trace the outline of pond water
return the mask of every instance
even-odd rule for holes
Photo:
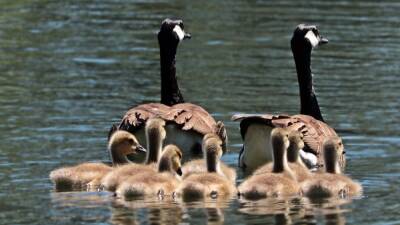
[[[264,224],[268,223],[385,224],[400,224],[400,161],[400,94],[399,65],[400,51],[400,3],[392,1],[251,1],[212,0],[208,1],[130,0],[88,0],[78,1],[20,0],[1,0],[0,8],[0,224],[7,224],[189,224]],[[289,43],[293,28],[300,23],[318,24],[321,34],[331,41],[313,52],[313,68],[315,87],[325,120],[344,138],[348,160],[346,173],[362,183],[365,190],[364,196],[358,199],[311,202],[306,199],[272,199],[256,202],[246,202],[238,200],[185,203],[170,200],[146,199],[130,202],[122,202],[106,192],[78,192],[56,193],[48,177],[49,172],[55,168],[86,161],[107,160],[106,137],[111,124],[118,121],[130,106],[142,103],[159,101],[159,57],[156,33],[162,20],[168,17],[183,18],[186,30],[192,34],[192,39],[180,45],[177,57],[177,71],[182,92],[186,100],[204,106],[216,119],[224,121],[228,129],[230,152],[222,158],[229,165],[236,166],[241,143],[238,123],[229,121],[234,113],[298,113],[299,103],[297,80]]]

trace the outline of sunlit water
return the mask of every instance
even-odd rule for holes
[[[400,4],[392,1],[222,1],[171,1],[87,0],[81,1],[1,0],[0,8],[0,224],[78,224],[101,223],[126,224],[144,223],[165,224],[189,223],[232,224],[298,223],[357,224],[399,224],[400,146],[400,94],[399,67],[400,49],[399,14]],[[231,151],[222,158],[230,165],[236,166],[241,140],[237,123],[230,122],[230,117],[237,112],[276,112],[297,113],[299,108],[298,87],[289,42],[294,26],[303,22],[319,24],[320,32],[331,42],[313,52],[313,69],[317,94],[326,120],[344,139],[348,160],[347,173],[362,183],[366,192],[361,199],[312,202],[306,199],[272,199],[256,202],[246,202],[238,200],[183,203],[178,200],[147,199],[131,202],[122,202],[106,192],[91,193],[83,192],[55,193],[47,175],[52,169],[85,161],[108,160],[106,150],[106,137],[109,126],[120,119],[124,112],[132,105],[159,100],[159,59],[156,33],[162,20],[173,16],[183,18],[186,30],[192,33],[192,39],[183,43],[178,49],[177,64],[179,80],[185,99],[203,106],[219,120],[223,120],[228,128]]]

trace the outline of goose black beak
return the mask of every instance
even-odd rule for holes
[[[147,151],[143,146],[139,145],[136,147],[136,149],[137,151],[146,153]]]
[[[184,36],[183,40],[184,38],[184,40],[187,39],[191,39],[191,34],[187,33],[185,33]]]
[[[318,45],[323,45],[328,43],[329,42],[327,38],[321,37],[320,38]]]
[[[183,176],[181,175],[183,174],[181,168],[178,168],[176,171],[176,172],[179,176]]]

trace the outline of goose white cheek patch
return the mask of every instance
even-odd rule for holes
[[[309,30],[305,36],[305,38],[309,40],[312,46],[315,47],[318,45],[319,41],[317,37],[315,36],[314,32],[310,31]]]
[[[174,31],[177,35],[180,41],[182,41],[184,38],[184,34],[185,36],[184,32],[179,25],[176,25],[173,30],[173,33]]]

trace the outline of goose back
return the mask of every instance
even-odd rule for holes
[[[210,114],[200,106],[190,103],[184,103],[168,106],[158,103],[150,103],[140,105],[129,110],[115,130],[126,130],[132,133],[136,136],[140,143],[146,144],[144,132],[144,126],[147,120],[154,117],[158,117],[165,120],[167,123],[166,128],[167,136],[163,144],[175,144],[185,152],[183,161],[187,161],[191,155],[201,157],[201,144],[203,136],[208,133],[214,133],[218,135],[223,142],[223,150],[226,151],[227,136],[225,126],[221,121],[216,122]]]
[[[304,151],[316,155],[317,159],[317,168],[323,165],[322,149],[324,140],[329,137],[338,137],[337,133],[325,123],[315,119],[313,117],[306,115],[295,115],[291,116],[282,114],[278,115],[266,114],[237,114],[232,117],[232,120],[236,121],[240,121],[240,129],[243,140],[247,138],[247,132],[249,128],[254,125],[261,125],[269,127],[282,127],[287,129],[290,131],[298,131],[304,135],[303,139],[305,144]],[[343,169],[345,165],[345,158],[343,154],[339,159],[339,164]],[[248,154],[252,154],[252,150],[244,147],[247,152],[248,150]],[[266,152],[270,152],[271,149],[265,149]],[[269,136],[265,136],[266,140],[270,138]],[[271,148],[267,144],[265,148]],[[257,154],[255,151],[253,154]],[[309,167],[310,165],[306,162]]]

